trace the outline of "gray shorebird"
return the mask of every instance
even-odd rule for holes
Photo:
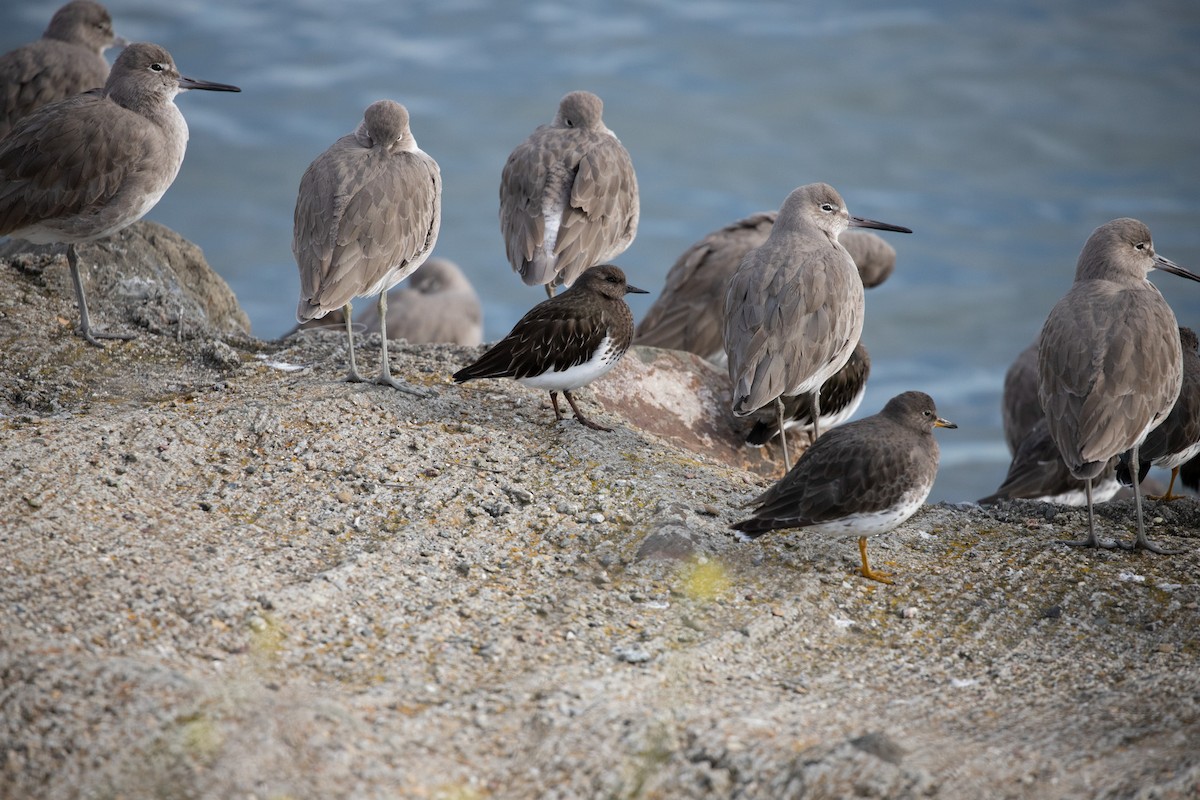
[[[381,338],[381,368],[377,383],[422,396],[424,392],[392,378],[388,354],[387,307],[388,290],[418,269],[429,256],[437,240],[441,221],[441,175],[436,161],[419,148],[411,132],[406,107],[391,100],[380,100],[367,107],[357,128],[334,143],[311,163],[301,179],[295,210],[292,248],[299,270],[301,287],[296,319],[302,323],[342,308],[347,332],[350,364],[347,381],[362,382],[355,360],[351,302],[355,297],[377,295]]]
[[[40,244],[64,243],[80,309],[80,335],[90,344],[101,346],[97,338],[132,338],[128,336],[92,332],[75,245],[108,236],[139,220],[157,203],[175,179],[185,155],[189,129],[173,98],[188,89],[237,92],[238,87],[182,77],[166,49],[150,43],[133,43],[121,51],[103,88],[92,90],[43,107],[21,119],[0,143],[0,234]]]
[[[1166,494],[1151,499],[1170,501],[1180,498],[1173,491],[1181,467],[1200,453],[1200,355],[1196,354],[1199,343],[1194,330],[1180,326],[1179,330],[1183,362],[1183,378],[1180,393],[1170,412],[1161,424],[1149,433],[1139,451],[1140,462],[1137,481],[1143,481],[1151,465],[1172,471]],[[1133,479],[1130,470],[1130,453],[1121,455],[1116,475],[1121,484],[1130,485]]]
[[[863,577],[890,584],[890,576],[870,569],[867,556],[867,537],[889,531],[910,518],[926,500],[936,477],[940,450],[932,431],[935,427],[956,428],[955,424],[939,417],[933,399],[923,392],[909,391],[892,398],[879,413],[832,429],[808,448],[784,477],[754,501],[755,515],[732,526],[742,541],[753,539],[773,530],[797,528],[807,533],[857,535]]]
[[[1138,464],[1138,451],[1148,434],[1166,418],[1179,395],[1182,382],[1182,353],[1175,315],[1147,276],[1155,268],[1200,282],[1200,277],[1155,253],[1148,227],[1135,219],[1121,218],[1100,226],[1089,237],[1078,260],[1073,286],[1051,311],[1041,332],[1038,362],[1039,397],[1051,435],[1072,475],[1085,481],[1088,510],[1088,538],[1067,544],[1109,548],[1118,544],[1096,537],[1092,504],[1092,484],[1112,457],[1131,450],[1131,460]],[[1133,547],[1171,554],[1145,537],[1140,487],[1133,482],[1138,532]]]
[[[1051,436],[1046,418],[1042,415],[1018,444],[1003,482],[992,494],[977,501],[982,505],[990,505],[1006,499],[1025,499],[1080,507],[1087,503],[1086,482],[1074,476],[1068,468]],[[1118,460],[1114,457],[1109,459],[1092,482],[1092,498],[1094,503],[1103,503],[1110,499],[1121,489],[1114,472]]]
[[[1004,435],[1010,453],[1015,455],[1025,437],[1044,416],[1038,396],[1037,367],[1039,340],[1035,340],[1019,354],[1006,371],[1003,387],[1001,409]]]
[[[448,343],[475,347],[482,342],[482,309],[478,296],[470,282],[455,263],[447,259],[431,256],[412,276],[388,291],[386,331],[389,340],[403,339],[411,343]],[[332,310],[322,318],[310,320],[294,330],[322,327],[345,326],[344,312],[341,308]],[[354,325],[367,329],[379,326],[378,304],[371,304],[355,315]]]
[[[124,46],[125,41],[114,33],[111,16],[104,6],[90,0],[73,0],[56,11],[41,38],[0,56],[0,139],[7,135],[17,120],[40,107],[104,85],[111,70],[103,54],[110,46]]]
[[[851,216],[838,192],[830,185],[818,182],[794,189],[783,203],[767,241],[747,254],[730,280],[725,301],[723,333],[733,391],[732,409],[735,416],[745,417],[774,403],[780,428],[785,428],[783,396],[809,394],[815,438],[820,436],[819,390],[822,384],[844,366],[860,339],[864,317],[864,286],[854,262],[837,237],[849,226],[912,233],[908,228]],[[790,468],[785,439],[781,439],[786,463]]]
[[[611,430],[587,418],[580,410],[570,392],[592,382],[612,369],[631,344],[633,331],[632,314],[624,299],[626,293],[647,293],[629,284],[623,271],[614,265],[600,265],[586,270],[570,289],[535,306],[514,327],[508,334],[475,362],[452,375],[455,382],[487,378],[513,378],[524,385],[549,391],[556,419],[563,419],[557,398],[559,391],[566,398],[578,421],[589,428],[604,431]]]
[[[603,103],[599,97],[587,91],[572,91],[562,98],[552,123],[540,126],[511,153],[503,169],[500,187],[500,225],[509,262],[527,285],[545,285],[550,297],[558,286],[569,287],[589,267],[613,260],[629,247],[636,235],[639,217],[639,194],[633,164],[624,146],[602,120]]]

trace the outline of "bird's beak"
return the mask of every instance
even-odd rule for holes
[[[646,290],[642,289],[627,284],[626,293],[630,293],[645,294],[650,293]]]
[[[1196,281],[1200,281],[1200,276],[1180,266],[1161,256],[1155,254],[1154,259],[1154,267],[1175,275]]]
[[[182,76],[179,80],[179,85],[182,90],[193,90],[191,89],[231,92],[241,92],[240,88],[236,86],[225,84],[194,79]]]
[[[912,230],[908,228],[850,215],[849,222],[850,227],[859,227],[876,229],[911,234]]]
[[[954,423],[939,417],[935,419],[934,427],[939,427],[951,429],[956,429],[959,427]]]
[[[114,34],[113,44],[110,46],[118,48],[123,48],[127,46],[129,42],[123,37],[119,35]]]

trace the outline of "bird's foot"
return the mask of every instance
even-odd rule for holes
[[[863,566],[860,571],[861,575],[866,578],[872,580],[889,585],[895,585],[892,574],[872,569],[869,567]]]
[[[593,430],[608,432],[612,432],[613,428],[601,425],[583,416],[577,412],[576,415],[576,419],[585,426]]]
[[[75,333],[85,340],[89,344],[98,348],[104,349],[104,344],[98,340],[102,339],[107,340],[111,340],[128,341],[136,338],[135,334],[120,334],[94,330],[80,327],[75,329]]]
[[[1115,549],[1121,546],[1116,541],[1103,539],[1093,536],[1089,536],[1088,538],[1080,540],[1059,540],[1062,544],[1073,547],[1087,547],[1103,549]]]
[[[1148,540],[1145,536],[1139,536],[1133,543],[1120,543],[1119,548],[1129,550],[1146,550],[1150,552],[1162,555],[1174,555],[1182,553],[1182,549],[1172,549],[1166,548]]]
[[[380,375],[375,382],[414,396],[423,398],[433,396],[430,392],[407,383],[397,380],[390,375]]]

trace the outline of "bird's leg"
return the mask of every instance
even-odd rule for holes
[[[784,423],[784,405],[782,396],[776,398],[775,402],[779,432],[785,466],[785,472],[790,472],[791,466],[787,440],[787,434]]]
[[[365,382],[365,380],[358,371],[355,356],[352,323],[352,304],[348,302],[343,306],[343,311],[348,342],[348,349],[350,365],[350,370],[345,380],[352,383]]]
[[[819,438],[820,434],[819,415],[820,415],[819,406],[819,387],[818,390],[810,392],[810,413],[812,424],[812,441],[814,442]]]
[[[1107,549],[1111,549],[1118,546],[1115,541],[1098,539],[1095,533],[1092,497],[1092,482],[1089,477],[1085,482],[1085,486],[1088,514],[1088,538],[1081,540],[1065,540],[1061,543],[1069,546],[1092,547]]]
[[[1180,469],[1179,467],[1174,467],[1171,472],[1171,476],[1167,490],[1163,495],[1155,496],[1149,494],[1146,498],[1158,501],[1169,502],[1182,498],[1184,495],[1178,495],[1173,493],[1173,486]]]
[[[80,314],[80,325],[77,332],[87,343],[103,349],[104,345],[96,339],[130,340],[136,338],[131,334],[115,334],[96,331],[92,331],[90,321],[83,284],[79,268],[75,244],[69,244],[67,250],[67,257],[71,275],[75,288]]]
[[[556,417],[556,421],[562,421],[563,417],[558,401],[558,391],[550,391],[550,395],[554,412]]]
[[[1145,534],[1144,527],[1140,484],[1136,479],[1136,474],[1133,486],[1135,501],[1137,528],[1137,533],[1135,541],[1132,545],[1121,545],[1127,549],[1144,549],[1158,554],[1167,555],[1178,554],[1182,550],[1165,548],[1148,540]],[[1130,463],[1134,465],[1138,464],[1138,445],[1134,445],[1130,452]]]
[[[592,421],[584,416],[576,404],[574,399],[570,393],[564,390],[562,393],[567,400],[575,414],[577,420],[585,426],[594,430],[603,431],[611,431],[613,428],[606,427]]]
[[[426,392],[401,381],[396,380],[391,374],[388,349],[387,312],[387,290],[380,292],[378,303],[378,311],[380,319],[381,347],[381,368],[377,383],[420,397],[428,396]]]
[[[867,537],[862,536],[858,538],[858,543],[861,559],[861,574],[866,578],[890,585],[895,584],[889,573],[878,572],[871,569],[868,562],[867,551]]]

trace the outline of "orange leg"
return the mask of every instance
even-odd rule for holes
[[[861,558],[861,574],[866,578],[890,585],[895,584],[888,573],[878,572],[871,569],[868,562],[867,551],[867,537],[859,537],[858,542]]]
[[[1184,495],[1178,495],[1173,493],[1173,486],[1180,469],[1181,468],[1177,467],[1172,469],[1171,476],[1167,490],[1163,495],[1157,496],[1146,496],[1149,499],[1166,502],[1170,502],[1182,498]]]

